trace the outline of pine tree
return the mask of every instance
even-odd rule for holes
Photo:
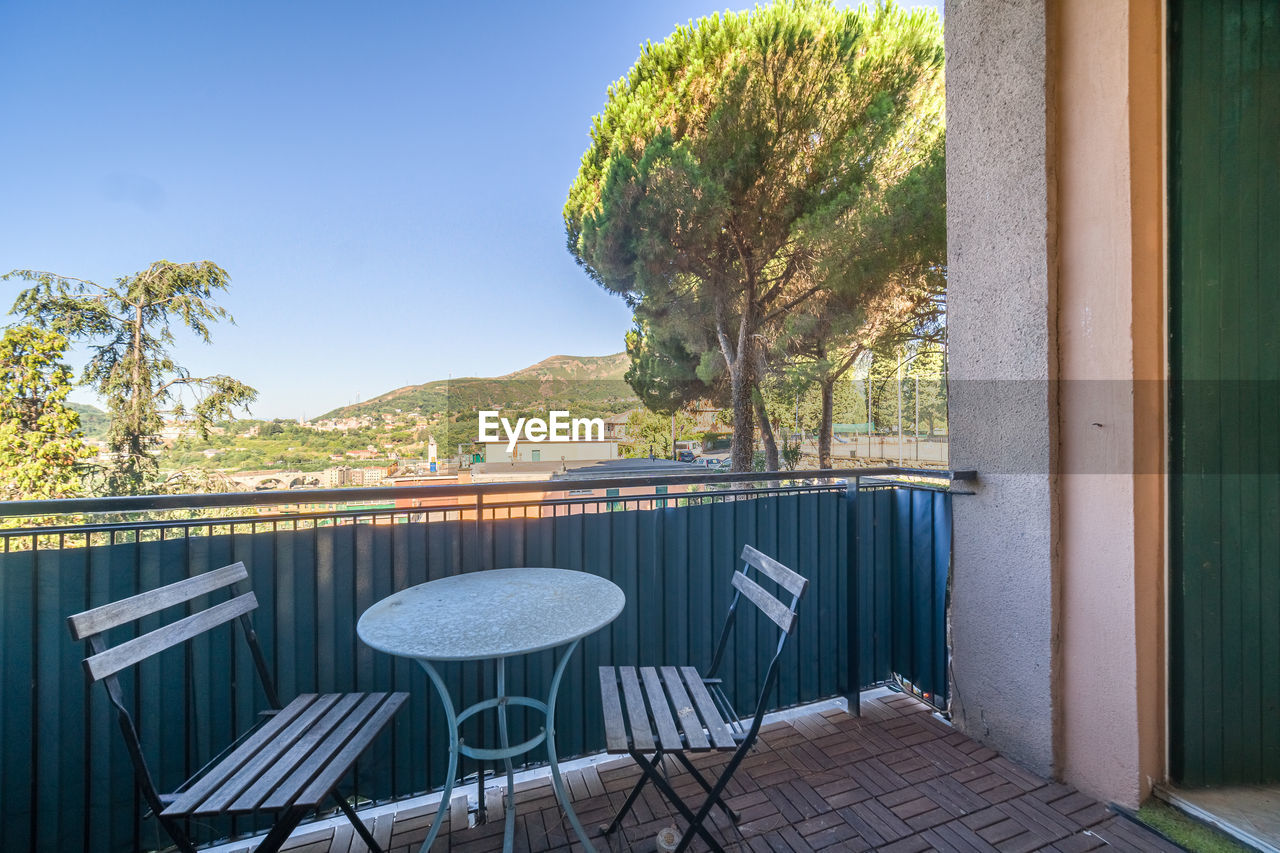
[[[16,270],[3,277],[32,281],[36,285],[21,293],[12,309],[40,327],[62,331],[71,339],[88,345],[93,352],[80,381],[93,387],[106,403],[111,419],[108,441],[113,460],[106,479],[109,494],[139,494],[158,488],[160,479],[156,455],[164,417],[189,418],[202,437],[216,420],[231,417],[234,409],[246,406],[256,398],[255,389],[226,375],[194,376],[172,358],[173,326],[180,323],[209,344],[211,324],[220,320],[233,321],[229,313],[214,301],[214,294],[227,288],[229,279],[225,271],[210,261],[178,264],[161,259],[140,272],[117,279],[112,287],[35,270]],[[183,394],[195,400],[189,409]]]
[[[943,52],[940,26],[935,13],[903,11],[887,3],[868,9],[838,10],[829,2],[799,0],[758,7],[751,12],[716,14],[679,29],[660,44],[647,44],[629,75],[610,88],[605,110],[592,121],[591,140],[564,210],[569,250],[598,283],[628,300],[640,321],[669,316],[700,321],[719,350],[729,381],[734,418],[733,469],[750,470],[768,339],[784,318],[829,285],[821,274],[826,256],[855,238],[860,206],[885,195],[878,183],[889,161],[906,167],[928,152],[901,144],[917,130],[922,99],[935,102],[940,92]],[[937,137],[937,130],[925,127],[916,136]]]

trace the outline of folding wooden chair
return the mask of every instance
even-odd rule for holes
[[[737,817],[721,796],[728,782],[756,740],[778,673],[779,658],[796,622],[796,607],[809,582],[802,576],[748,545],[742,551],[743,568],[731,577],[735,592],[709,669],[703,677],[692,667],[600,667],[600,677],[607,752],[630,754],[643,773],[612,822],[600,830],[607,836],[617,829],[646,784],[652,782],[688,823],[676,849],[684,852],[696,834],[716,852],[723,849],[703,824],[713,807],[719,807],[736,823]],[[743,596],[777,625],[780,633],[749,725],[744,727],[722,687],[721,678],[716,678]],[[707,795],[696,812],[678,796],[660,770],[663,756],[673,755],[698,782]],[[730,751],[734,753],[714,783],[708,781],[687,756],[687,752]],[[746,574],[751,570],[773,582],[791,601],[787,605]]]
[[[407,698],[408,693],[303,694],[282,708],[248,614],[258,606],[252,590],[239,595],[235,585],[249,577],[243,563],[238,563],[68,617],[72,638],[87,641],[91,654],[83,662],[89,680],[104,682],[133,762],[136,782],[152,812],[179,848],[188,853],[196,850],[183,825],[187,818],[267,812],[277,814],[276,822],[256,850],[260,853],[275,853],[306,814],[331,795],[370,850],[381,850],[351,806],[336,790],[338,783]],[[134,721],[126,705],[118,673],[158,653],[233,620],[239,621],[272,711],[264,712],[264,721],[170,794],[160,793],[148,768]],[[105,641],[105,632],[229,587],[233,597],[110,648]]]

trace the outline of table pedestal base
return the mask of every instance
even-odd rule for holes
[[[523,696],[508,696],[506,692],[505,657],[497,660],[497,697],[473,704],[458,714],[444,681],[429,660],[419,660],[434,686],[444,708],[450,739],[448,771],[438,810],[420,852],[428,853],[437,836],[446,814],[457,774],[459,754],[482,761],[503,761],[506,774],[506,782],[503,850],[509,852],[513,848],[515,824],[514,775],[512,758],[530,752],[545,741],[554,790],[562,809],[581,842],[587,850],[595,850],[573,809],[559,769],[555,743],[555,712],[557,695],[565,669],[580,641],[574,640],[561,656],[556,666],[546,702]],[[461,724],[476,714],[493,709],[497,710],[500,744],[498,749],[481,748],[464,743],[458,734]],[[507,709],[511,705],[532,708],[545,714],[546,725],[538,735],[514,746],[509,743]],[[478,776],[480,810],[484,809],[484,772],[481,766]]]

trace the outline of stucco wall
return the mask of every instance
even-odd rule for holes
[[[1136,805],[1163,775],[1163,459],[1162,26],[1159,0],[1100,0],[1078,3],[1043,0],[956,0],[947,6],[949,314],[952,466],[979,470],[978,495],[955,499],[952,629],[954,710],[958,726],[1015,759],[1102,798]]]
[[[1050,474],[1055,450],[1055,411],[1049,381],[1055,369],[1051,338],[1054,313],[1052,211],[1053,180],[1047,155],[1051,144],[1047,90],[1046,10],[1043,0],[948,0],[946,5],[949,340],[951,465],[979,471],[977,495],[955,498],[951,617],[953,713],[959,728],[1043,775],[1054,770],[1055,503]]]

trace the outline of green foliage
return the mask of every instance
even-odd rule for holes
[[[62,361],[68,344],[66,336],[58,332],[22,325],[7,328],[0,340],[0,500],[71,497],[81,489],[80,465],[90,453],[81,438],[79,415],[64,402],[72,386],[72,372]]]
[[[753,395],[764,372],[765,344],[786,318],[821,292],[862,285],[861,266],[850,262],[848,245],[861,245],[870,258],[876,248],[863,245],[872,235],[890,233],[883,225],[886,192],[935,150],[941,135],[942,31],[935,13],[906,13],[886,3],[872,9],[838,10],[829,2],[798,0],[704,18],[675,32],[660,44],[647,44],[627,77],[610,87],[604,111],[592,120],[591,141],[564,208],[568,248],[592,278],[627,301],[652,339],[714,342],[729,380],[734,417],[734,467],[749,467],[754,433]],[[698,346],[684,347],[705,365]],[[692,358],[673,358],[686,372]]]
[[[870,401],[871,421],[878,432],[896,431],[899,411],[898,404],[898,365],[906,358],[905,354],[897,347],[888,346],[879,348],[872,353],[865,384]]]
[[[670,414],[662,414],[644,410],[635,410],[628,416],[627,434],[631,447],[623,447],[624,452],[633,457],[648,457],[651,451],[656,458],[671,459],[673,455],[672,432],[672,418]],[[675,417],[676,442],[701,438],[695,419],[685,412],[676,412]]]
[[[345,456],[348,451],[365,451],[371,446],[405,457],[425,455],[425,435],[422,444],[404,444],[392,452],[381,448],[388,435],[375,427],[345,432],[315,430],[289,422],[242,420],[218,425],[224,432],[203,437],[195,436],[182,439],[159,456],[162,467],[195,476],[195,472],[266,470],[318,471],[338,465],[373,465],[379,460],[354,460]],[[258,428],[257,436],[250,434],[254,426]]]
[[[818,368],[811,364],[792,362],[772,374],[762,385],[767,410],[775,428],[816,433],[822,428],[822,408],[821,389],[818,382]],[[865,395],[861,387],[847,380],[835,382],[833,389],[833,423],[862,423],[866,421]]]
[[[882,345],[873,351],[868,374],[874,426],[881,432],[896,433],[899,413],[899,367],[901,367],[901,415],[904,434],[910,434],[916,427],[917,395],[919,399],[919,431],[923,434],[935,434],[946,430],[947,414],[944,353],[937,344],[914,342],[905,346]],[[864,390],[869,386],[865,378],[859,382]]]
[[[803,454],[800,436],[785,434],[780,449],[780,460],[783,467],[789,471],[795,470],[801,461]]]
[[[170,348],[174,341],[173,326],[178,323],[209,344],[211,323],[233,319],[213,298],[229,284],[226,272],[210,261],[181,264],[160,260],[138,273],[117,279],[112,287],[34,270],[14,270],[5,276],[35,283],[19,295],[12,310],[41,327],[56,330],[88,345],[93,353],[79,381],[94,388],[106,403],[112,419],[107,439],[113,459],[105,487],[110,494],[139,494],[158,487],[159,468],[155,457],[165,414],[178,419],[189,418],[202,436],[212,423],[255,400],[256,390],[226,375],[196,377],[172,359]],[[183,395],[195,400],[189,409]]]
[[[705,340],[693,345],[668,324],[637,320],[635,328],[626,335],[627,353],[632,363],[624,377],[646,408],[653,412],[669,414],[696,401],[723,397],[723,383],[717,381],[723,362]]]

